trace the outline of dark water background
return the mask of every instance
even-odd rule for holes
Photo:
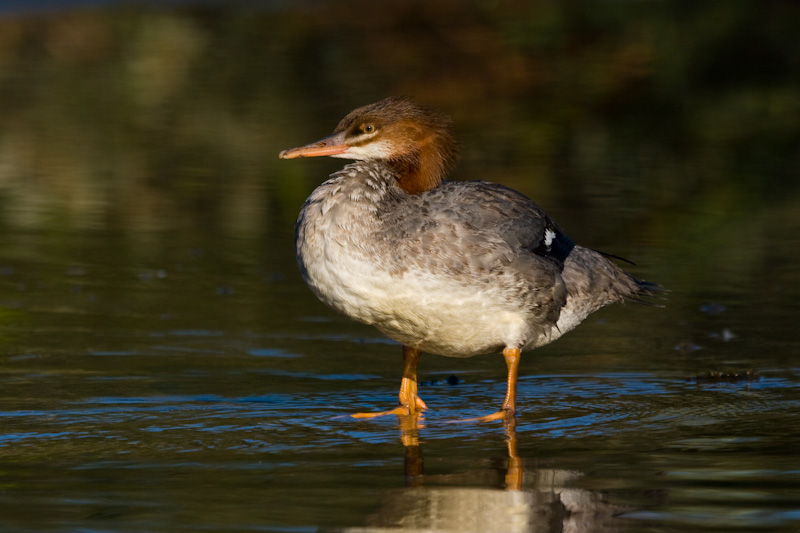
[[[0,272],[0,531],[315,531],[319,530],[586,531],[800,531],[800,367],[798,335],[800,287],[800,9],[796,2],[360,2],[0,4]],[[277,152],[324,136],[348,110],[393,94],[410,94],[453,115],[464,158],[455,179],[491,179],[521,190],[547,209],[577,242],[629,258],[632,272],[672,290],[663,308],[626,305],[603,309],[562,340],[523,356],[516,428],[451,422],[496,410],[504,393],[505,365],[499,355],[460,360],[423,355],[420,392],[430,408],[418,426],[390,418],[358,422],[339,415],[394,406],[401,372],[400,349],[377,332],[327,311],[305,288],[294,266],[293,223],[303,199],[342,161],[278,161]]]

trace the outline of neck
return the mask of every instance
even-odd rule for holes
[[[406,193],[414,195],[437,187],[443,179],[441,166],[437,160],[432,161],[423,154],[411,154],[400,158],[389,160],[388,163],[397,178],[397,183]]]
[[[429,136],[424,142],[420,143],[414,151],[388,160],[387,162],[397,178],[398,185],[407,193],[414,195],[436,188],[440,185],[456,158],[454,149],[446,146],[434,136]]]

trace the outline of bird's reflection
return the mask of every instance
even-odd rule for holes
[[[399,415],[398,419],[401,436],[401,441],[405,449],[405,471],[407,487],[418,487],[424,485],[424,464],[421,447],[419,441],[419,431],[422,427],[422,412],[409,415]],[[516,419],[512,418],[503,421],[508,451],[508,463],[505,475],[505,490],[521,490],[523,481],[523,465],[522,460],[517,451]]]
[[[422,427],[422,412],[417,412],[412,414],[403,416],[398,416],[399,425],[401,433],[401,440],[405,449],[405,455],[404,466],[406,487],[419,487],[424,485],[424,464],[422,454],[422,450],[419,441],[418,429]]]
[[[400,531],[523,532],[612,532],[622,530],[623,522],[613,517],[629,509],[607,503],[601,493],[568,487],[583,474],[576,471],[530,468],[526,471],[517,449],[516,421],[512,419],[504,422],[508,455],[504,476],[504,490],[479,487],[479,483],[484,482],[485,469],[475,470],[458,477],[458,486],[442,484],[442,477],[425,475],[423,453],[418,434],[423,422],[422,415],[418,414],[398,416],[401,440],[405,450],[405,488],[386,492],[378,510],[367,519],[367,527],[357,528],[351,531]],[[443,482],[452,484],[453,478],[449,477]]]

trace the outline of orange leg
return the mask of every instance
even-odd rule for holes
[[[403,376],[399,393],[399,400],[400,406],[392,410],[373,413],[356,413],[350,416],[354,418],[371,418],[388,415],[406,415],[415,414],[428,408],[417,394],[417,369],[421,356],[420,350],[411,347],[403,346],[403,357],[404,365]]]
[[[507,381],[507,392],[501,410],[495,413],[481,417],[464,420],[466,421],[474,421],[483,422],[497,420],[505,420],[514,417],[518,373],[518,369],[521,356],[519,348],[506,347],[503,351],[508,370]]]

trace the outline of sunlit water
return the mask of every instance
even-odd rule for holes
[[[220,12],[91,13],[66,18],[5,20],[4,60],[17,66],[1,85],[20,104],[5,111],[0,147],[0,531],[572,531],[797,531],[800,526],[800,366],[797,355],[800,203],[795,184],[765,162],[782,161],[769,154],[738,174],[724,164],[736,155],[717,136],[683,154],[644,117],[601,127],[600,111],[590,105],[569,144],[550,145],[565,108],[555,105],[531,111],[527,99],[508,94],[475,108],[468,89],[448,100],[465,153],[459,178],[495,178],[537,199],[578,242],[635,259],[634,274],[663,284],[672,291],[657,306],[621,305],[601,310],[560,341],[523,356],[515,425],[462,423],[498,409],[505,391],[505,364],[498,354],[464,360],[422,355],[420,394],[430,408],[420,420],[353,420],[347,414],[394,407],[401,374],[400,346],[325,309],[304,286],[294,264],[292,225],[302,200],[340,161],[276,161],[278,150],[323,136],[350,106],[369,102],[375,94],[352,79],[336,81],[340,96],[324,98],[293,77],[290,58],[317,58],[294,33],[357,46],[325,24],[324,12],[311,24],[298,13]],[[795,133],[783,130],[758,146],[775,147]],[[479,43],[486,35],[462,19],[465,34]],[[393,93],[409,89],[383,74]],[[562,104],[560,89],[551,91],[549,101]],[[713,118],[713,97],[701,108]],[[345,47],[339,66],[352,65]],[[455,80],[469,75],[450,65]],[[599,78],[597,92],[611,90]],[[262,25],[275,30],[266,41]]]

